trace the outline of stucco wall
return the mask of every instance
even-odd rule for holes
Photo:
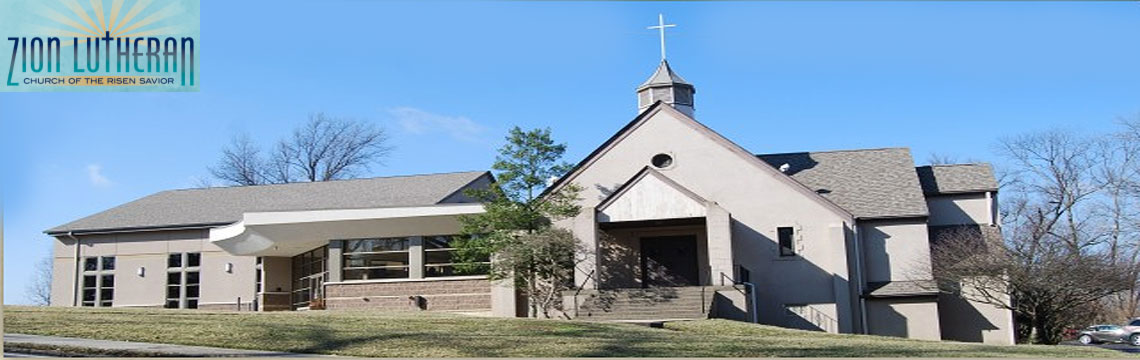
[[[984,193],[973,193],[971,194],[942,195],[926,197],[927,205],[930,212],[929,224],[933,226],[946,225],[979,224],[993,225],[994,210],[997,206],[991,206],[991,199]]]
[[[723,143],[703,134],[700,125],[693,126],[678,120],[677,114],[663,108],[592,162],[571,181],[583,187],[581,206],[588,213],[612,192],[650,163],[652,156],[661,153],[670,154],[674,160],[672,166],[658,170],[666,177],[703,198],[716,203],[730,213],[734,265],[747,267],[758,287],[760,322],[788,326],[783,307],[787,304],[820,304],[819,308],[838,318],[842,328],[849,329],[853,317],[847,289],[848,274],[843,237],[834,238],[831,228],[853,222],[848,214],[834,207],[807,189],[782,176],[749,154],[732,150]],[[776,228],[786,226],[795,227],[798,256],[780,258],[776,239]],[[589,229],[581,225],[585,220],[569,220],[559,224],[568,228]],[[735,266],[725,276],[736,277],[739,268]],[[585,275],[578,273],[577,283],[581,283]],[[710,274],[715,279],[721,274]]]
[[[1012,312],[1006,309],[987,303],[970,300],[980,298],[967,287],[965,297],[954,294],[940,294],[938,300],[938,309],[939,313],[942,339],[947,340],[970,342],[978,342],[999,345],[1011,345],[1015,343]],[[1002,300],[1008,303],[1007,297]]]
[[[116,262],[113,307],[162,307],[165,301],[167,258],[169,253],[200,252],[202,256],[200,269],[201,283],[200,304],[219,303],[233,304],[239,296],[246,302],[254,298],[255,272],[255,258],[231,256],[207,241],[208,233],[204,230],[180,230],[77,236],[80,240],[79,253],[80,261],[87,256],[116,256]],[[60,237],[55,241],[54,258],[55,271],[53,275],[53,306],[72,306],[75,293],[75,244],[69,237]],[[225,263],[233,263],[232,272],[225,272]],[[138,275],[140,268],[144,269],[142,276]]]
[[[931,271],[928,229],[923,219],[889,220],[860,222],[859,229],[866,271],[865,276],[866,281],[872,282],[912,280],[927,280],[932,278]]]
[[[928,340],[941,340],[937,300],[932,297],[923,297],[921,298],[880,299],[870,299],[866,302],[869,333],[876,335],[904,337]]]

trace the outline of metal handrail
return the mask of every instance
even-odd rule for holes
[[[750,282],[738,281],[723,272],[719,272],[720,276],[721,285],[724,286],[724,279],[728,279],[734,285],[743,285],[746,289],[741,293],[749,297],[750,306],[749,313],[752,323],[758,323],[758,310],[756,288],[754,284]]]
[[[819,326],[826,332],[831,332],[838,327],[838,320],[823,312],[816,309],[809,304],[805,304],[801,307],[807,310],[806,317],[792,311],[789,307],[785,306],[785,311],[792,314],[803,317],[814,325]]]
[[[596,285],[598,283],[598,279],[593,276],[596,270],[597,269],[592,269],[586,276],[582,284],[578,286],[573,296],[574,305],[573,309],[575,317],[577,317],[579,310],[580,305],[578,299],[580,293],[584,288],[586,284],[591,278],[594,279]],[[569,315],[563,310],[563,315],[569,318]]]

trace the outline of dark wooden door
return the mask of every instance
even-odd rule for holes
[[[696,236],[691,235],[646,237],[640,239],[641,259],[641,274],[643,287],[660,286],[688,286],[699,285],[699,271]]]

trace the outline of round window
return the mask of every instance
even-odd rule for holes
[[[663,154],[658,154],[652,157],[651,162],[654,167],[659,168],[665,168],[671,166],[673,163],[673,159],[670,155],[662,153]]]

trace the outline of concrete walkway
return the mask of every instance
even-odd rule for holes
[[[137,353],[141,356],[199,357],[322,357],[322,355],[252,350],[231,349],[210,347],[135,342],[102,340],[48,336],[17,334],[5,333],[2,338],[6,348],[12,344],[31,344],[43,346],[58,346],[68,348],[96,349],[127,353]]]

